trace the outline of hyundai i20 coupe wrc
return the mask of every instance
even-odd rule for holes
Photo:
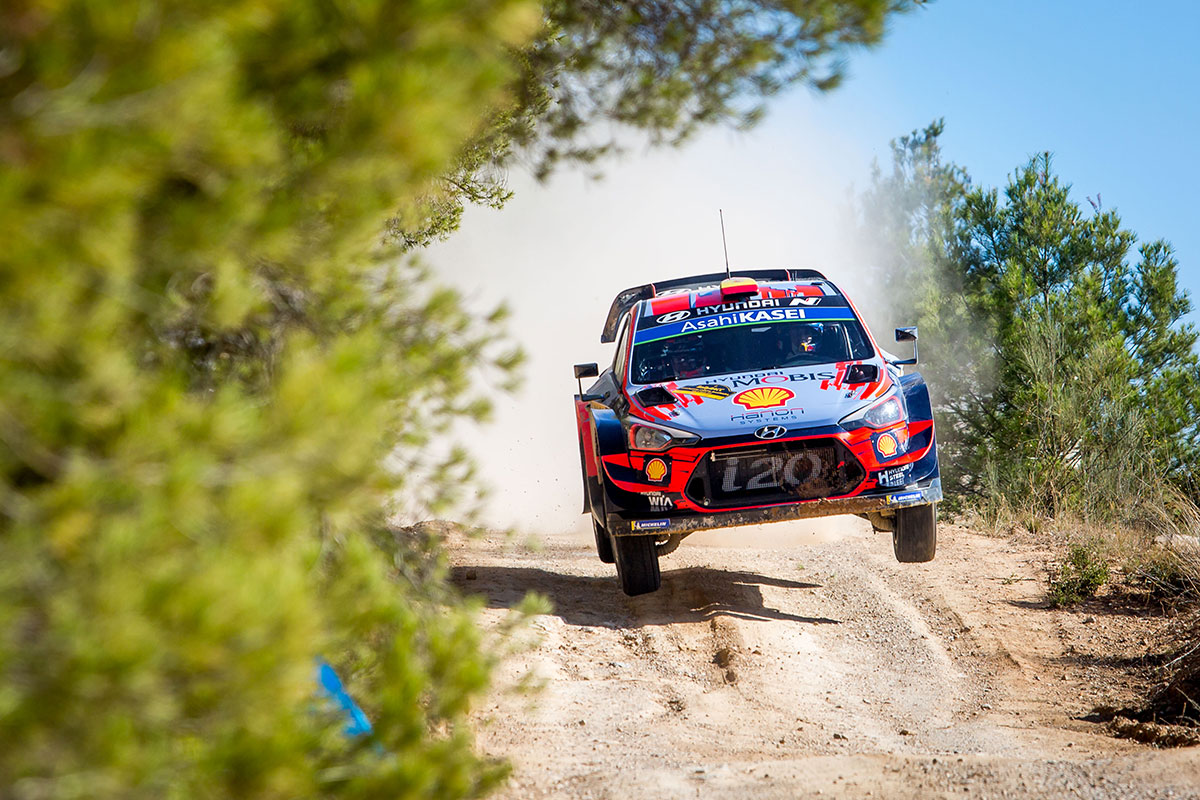
[[[583,513],[591,515],[599,559],[615,565],[622,588],[628,596],[653,592],[661,586],[659,557],[673,551],[685,536],[698,530],[852,513],[869,519],[876,531],[892,532],[895,557],[902,562],[931,561],[936,550],[936,504],[942,497],[929,392],[920,373],[903,374],[903,366],[917,364],[916,328],[897,328],[896,341],[912,341],[913,357],[904,360],[880,350],[846,294],[816,270],[752,270],[690,277],[633,287],[614,298],[600,340],[617,345],[613,363],[601,373],[596,363],[575,365],[575,379],[599,378],[574,398],[584,489]]]

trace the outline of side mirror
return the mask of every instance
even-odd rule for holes
[[[589,402],[592,400],[599,399],[600,396],[584,395],[581,382],[581,378],[593,378],[598,376],[599,372],[597,363],[574,364],[574,375],[577,380],[577,385],[581,399]]]
[[[918,363],[918,351],[917,347],[918,333],[918,328],[914,326],[895,328],[895,338],[897,342],[902,342],[909,341],[913,342],[913,356],[911,359],[897,360],[890,362],[896,365],[914,365]]]

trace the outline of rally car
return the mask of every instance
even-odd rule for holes
[[[615,565],[623,591],[631,596],[655,591],[662,585],[658,558],[674,550],[683,537],[697,530],[853,513],[869,519],[876,531],[892,532],[895,557],[902,562],[930,561],[936,550],[936,504],[942,496],[928,388],[919,373],[903,374],[903,366],[916,364],[916,328],[897,328],[896,341],[912,341],[913,357],[905,360],[882,351],[843,292],[816,270],[755,270],[688,277],[634,287],[616,295],[606,320],[600,342],[617,344],[612,364],[601,372],[596,364],[575,365],[575,379],[598,378],[584,393],[581,382],[575,404],[584,491],[583,512],[591,515],[599,559]]]

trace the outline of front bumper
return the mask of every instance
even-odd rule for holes
[[[599,522],[614,535],[676,535],[717,528],[847,514],[889,516],[895,509],[940,502],[942,494],[932,420],[915,420],[881,432],[863,428],[848,431],[836,426],[798,431],[793,436],[767,443],[749,437],[703,442],[694,447],[677,447],[662,455],[633,452],[617,453],[603,457],[604,481],[596,483],[592,511],[604,510]],[[741,454],[771,456],[777,444],[791,463],[799,464],[811,454],[820,456],[810,463],[830,467],[841,476],[834,480],[827,469],[816,471],[829,480],[821,487],[807,481],[814,475],[801,469],[793,476],[797,497],[782,488],[772,496],[747,492],[744,503],[725,493],[725,489],[751,488],[750,472],[733,471],[734,480],[725,485],[729,472],[717,476],[705,465],[728,460],[720,456]],[[783,485],[780,476],[771,471],[771,480],[754,488]],[[803,497],[802,492],[824,488],[829,494]],[[846,483],[864,475],[853,488]],[[851,458],[862,470],[850,464]]]
[[[610,511],[608,515],[608,529],[612,535],[619,536],[661,534],[666,535],[688,534],[695,531],[846,514],[861,515],[873,512],[887,512],[902,508],[939,502],[943,498],[940,477],[908,487],[829,499],[825,498],[756,508],[702,513],[690,512],[674,512],[654,516],[643,514],[632,515],[618,511]]]

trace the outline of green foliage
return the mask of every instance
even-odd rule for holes
[[[1108,564],[1099,548],[1094,545],[1077,544],[1070,546],[1066,559],[1060,565],[1057,575],[1051,577],[1049,584],[1049,594],[1051,602],[1057,607],[1064,607],[1076,605],[1094,596],[1098,590],[1108,582],[1110,575]]]
[[[957,214],[971,182],[964,168],[942,161],[939,139],[944,127],[941,120],[892,142],[892,162],[887,172],[874,164],[872,186],[860,197],[859,210],[863,257],[871,269],[871,292],[866,308],[874,330],[889,330],[902,325],[919,325],[923,358],[919,368],[931,389],[944,483],[950,489],[965,482],[971,446],[958,435],[960,418],[980,396],[979,385],[990,383],[993,369],[992,327],[989,320],[978,312],[966,290],[965,279],[952,247],[957,235]],[[951,490],[947,498],[948,506],[959,506],[962,495]]]
[[[1052,171],[1049,156],[1043,154],[1015,174],[1005,191],[1006,203],[1000,203],[995,191],[974,190],[965,199],[958,247],[978,303],[995,323],[999,367],[988,414],[973,417],[968,437],[977,443],[981,465],[995,465],[996,490],[1008,495],[1026,491],[1033,510],[1051,515],[1070,510],[1092,517],[1138,523],[1147,512],[1143,504],[1161,507],[1169,500],[1159,487],[1172,479],[1187,488],[1197,467],[1195,427],[1200,405],[1200,362],[1195,351],[1197,331],[1181,320],[1191,305],[1176,283],[1177,264],[1166,242],[1147,243],[1131,258],[1135,235],[1122,227],[1114,210],[1085,215]]]
[[[462,498],[471,470],[462,453],[439,446],[453,420],[487,416],[487,389],[509,385],[520,353],[503,348],[501,312],[481,321],[464,312],[459,297],[396,255],[456,228],[463,202],[503,203],[503,164],[518,151],[543,166],[564,157],[592,158],[608,147],[578,144],[582,129],[596,120],[635,125],[674,141],[719,118],[754,119],[734,102],[741,91],[762,98],[792,79],[830,85],[845,47],[879,41],[887,14],[905,3],[863,0],[794,3],[549,3],[544,9],[529,0],[449,0],[437,3],[240,0],[217,4],[172,0],[25,0],[0,7],[0,521],[0,784],[12,797],[467,797],[483,795],[503,777],[504,767],[475,756],[464,718],[500,650],[482,640],[470,606],[449,589],[437,550],[386,523],[399,506],[414,515]],[[376,726],[370,740],[346,741],[338,718],[314,698],[316,657],[331,659]]]
[[[416,268],[395,263],[378,242],[386,215],[447,168],[516,78],[509,54],[535,34],[538,8],[523,1],[329,4],[307,2],[147,3],[109,1],[5,4],[0,19],[0,353],[0,742],[0,782],[6,797],[471,797],[497,784],[505,768],[475,756],[463,715],[485,685],[492,657],[483,651],[473,612],[446,587],[444,567],[406,571],[403,537],[383,547],[391,498],[428,508],[453,497],[467,469],[432,441],[455,418],[486,413],[482,382],[504,382],[517,357],[497,347],[500,319],[477,321]],[[332,659],[376,727],[371,740],[347,741],[339,718],[315,698],[315,658]]]
[[[1200,437],[1200,359],[1196,354],[1197,331],[1182,320],[1192,306],[1177,282],[1178,265],[1168,243],[1155,240],[1134,250],[1136,239],[1113,210],[1085,214],[1054,172],[1048,153],[1037,157],[1015,172],[1002,193],[972,186],[965,171],[940,161],[940,122],[894,145],[894,168],[887,178],[879,173],[863,204],[865,224],[877,229],[891,303],[916,312],[939,415],[939,439],[945,445],[948,488],[961,499],[974,499],[986,512],[1005,507],[1028,517],[1072,514],[1087,519],[1170,529],[1200,495]]]
[[[823,91],[835,87],[845,72],[841,57],[851,48],[881,41],[889,15],[911,8],[909,0],[733,0],[636,0],[624,3],[607,3],[590,0],[553,0],[547,3],[548,30],[533,46],[529,63],[539,84],[552,86],[553,102],[543,119],[546,134],[555,142],[549,156],[586,154],[590,148],[577,148],[574,137],[598,119],[645,129],[661,141],[681,142],[707,124],[729,120],[744,125],[752,124],[763,114],[760,100],[797,81]]]
[[[421,246],[454,230],[466,203],[494,206],[508,198],[504,165],[519,158],[544,179],[562,162],[589,164],[620,149],[620,139],[638,130],[656,144],[685,142],[707,125],[728,123],[745,129],[763,117],[765,100],[788,86],[800,84],[821,92],[834,88],[842,78],[848,53],[881,43],[890,19],[915,7],[915,0],[629,0],[617,3],[594,0],[544,0],[544,25],[532,44],[513,54],[518,76],[510,90],[515,102],[496,111],[489,123],[464,148],[455,169],[429,184],[417,202],[401,207],[391,229],[407,246]]]

